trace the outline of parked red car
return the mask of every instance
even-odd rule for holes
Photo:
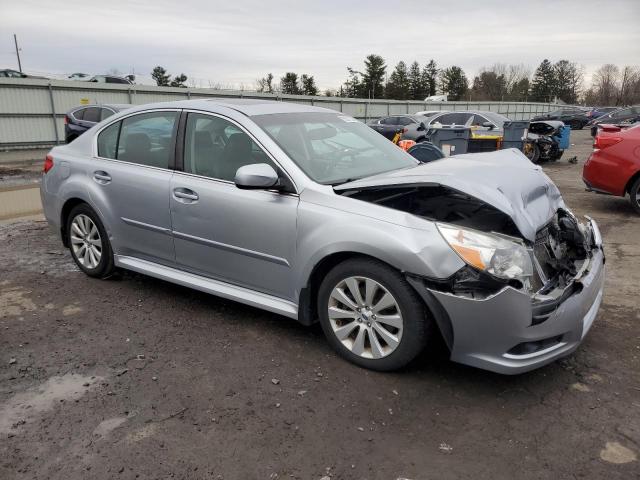
[[[640,214],[640,125],[626,129],[612,125],[602,125],[594,141],[594,150],[584,166],[583,171],[583,180],[589,190],[619,196],[629,195],[631,204],[634,210]]]

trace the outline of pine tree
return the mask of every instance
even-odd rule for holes
[[[468,90],[468,83],[467,78],[463,70],[457,66],[452,66],[442,71],[440,77],[440,86],[442,93],[448,95],[448,100],[453,101],[463,100]]]
[[[364,61],[365,71],[362,75],[362,80],[364,93],[367,98],[382,98],[384,94],[384,79],[386,71],[386,65],[383,57],[373,54],[369,54]]]
[[[400,61],[396,66],[394,70],[390,76],[385,89],[385,94],[386,98],[398,100],[405,100],[409,98],[410,92],[410,87],[406,62]]]
[[[582,84],[582,73],[576,63],[565,60],[560,60],[554,65],[555,83],[555,90],[554,94],[564,102],[570,104],[574,104],[578,102],[578,97],[580,93],[580,88]]]
[[[301,93],[305,95],[318,95],[318,89],[315,83],[314,77],[306,74],[301,75]]]
[[[553,102],[556,90],[556,75],[552,64],[548,59],[544,59],[536,70],[533,79],[531,87],[530,100],[537,102]]]
[[[156,82],[157,86],[169,86],[170,76],[164,68],[160,66],[156,66],[152,71],[151,76]]]
[[[425,97],[430,96],[436,95],[437,91],[437,79],[439,71],[436,63],[432,58],[427,65],[423,68],[422,75],[422,80],[423,88],[425,92]]]
[[[422,80],[421,72],[420,67],[417,61],[414,61],[409,68],[408,77],[410,94],[409,98],[416,100],[423,100],[426,96],[426,92]]]
[[[287,94],[301,94],[298,85],[298,75],[293,72],[287,72],[282,78],[281,76],[280,86],[282,93]]]

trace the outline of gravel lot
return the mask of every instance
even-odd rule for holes
[[[225,479],[320,479],[325,476],[337,479],[578,479],[628,479],[640,477],[640,320],[639,289],[640,221],[625,200],[585,192],[579,175],[592,143],[587,131],[571,132],[578,164],[568,164],[567,158],[545,167],[577,214],[589,214],[599,222],[605,238],[607,255],[607,289],[602,309],[586,341],[573,356],[536,371],[515,377],[500,376],[448,362],[445,351],[428,351],[411,367],[399,373],[385,374],[366,371],[337,358],[325,342],[319,327],[305,328],[285,318],[129,272],[109,281],[92,280],[82,275],[43,222],[34,220],[0,225],[0,479],[220,478]]]

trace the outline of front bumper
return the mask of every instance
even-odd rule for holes
[[[482,299],[474,299],[424,287],[423,297],[428,304],[437,301],[440,313],[446,315],[446,319],[438,318],[440,327],[447,323],[452,360],[461,363],[504,374],[517,374],[537,368],[569,354],[577,348],[589,330],[596,316],[602,300],[605,274],[604,257],[599,230],[595,222],[591,221],[595,246],[589,263],[581,275],[574,279],[575,291],[558,302],[554,309],[546,312],[542,321],[535,315],[539,312],[531,295],[508,286],[492,296]]]

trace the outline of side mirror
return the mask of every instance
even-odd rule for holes
[[[424,131],[426,130],[426,126],[424,122],[420,122],[419,127],[418,125],[417,131]]]
[[[265,163],[260,163],[258,164],[252,164],[241,167],[237,170],[234,181],[236,186],[241,189],[267,189],[278,186],[279,182],[279,177],[273,167]]]
[[[482,127],[483,127],[487,128],[491,130],[495,127],[492,123],[487,121],[482,123]]]

